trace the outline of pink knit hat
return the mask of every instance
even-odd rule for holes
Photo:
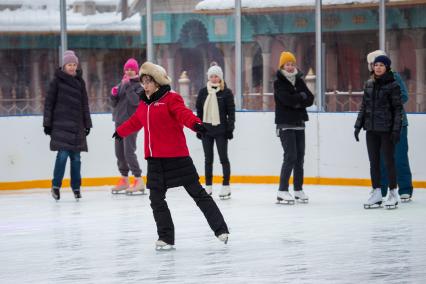
[[[139,70],[138,63],[134,58],[130,58],[130,60],[129,58],[125,64],[123,69],[125,70],[129,69],[133,70],[137,74]]]
[[[75,52],[71,50],[68,50],[64,52],[63,59],[63,65],[70,64],[68,63],[73,63],[78,64],[79,62],[78,58],[75,54]]]

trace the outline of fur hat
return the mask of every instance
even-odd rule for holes
[[[296,63],[296,57],[290,52],[282,52],[280,56],[279,63],[279,69],[281,69],[283,65],[284,65],[288,62],[291,62]]]
[[[171,79],[167,74],[166,70],[161,66],[147,61],[140,67],[139,73],[139,77],[141,77],[145,75],[149,75],[150,76],[161,86],[166,85],[170,85],[171,83]]]
[[[209,80],[211,76],[214,75],[218,76],[221,80],[222,82],[223,80],[223,72],[221,68],[216,62],[212,62],[211,66],[210,67],[207,72],[207,76]]]
[[[384,51],[380,50],[375,50],[367,55],[368,70],[370,71],[370,72],[374,70],[372,70],[372,66],[371,66],[374,62],[375,58],[381,55],[387,55]]]
[[[124,68],[124,71],[129,69],[133,70],[137,75],[139,69],[138,62],[133,58],[129,58],[131,59],[128,59],[124,65],[123,70]]]
[[[76,56],[74,51],[70,50],[66,50],[63,55],[63,66],[70,63],[74,63],[78,65],[79,61],[77,56]]]
[[[375,58],[374,63],[375,64],[379,62],[384,64],[388,70],[389,68],[390,70],[391,64],[391,60],[385,55],[380,55]]]

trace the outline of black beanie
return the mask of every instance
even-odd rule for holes
[[[385,65],[387,69],[389,69],[391,65],[391,61],[390,58],[385,55],[380,55],[375,58],[374,63],[375,64],[379,62],[384,64]]]

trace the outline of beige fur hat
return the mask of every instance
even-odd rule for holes
[[[367,55],[367,58],[368,68],[370,72],[372,71],[372,67],[371,66],[376,58],[377,57],[383,55],[387,55],[384,51],[380,50],[375,50]]]
[[[166,85],[170,85],[171,83],[171,79],[167,74],[166,70],[161,66],[148,61],[144,63],[143,63],[139,71],[139,77],[141,77],[144,75],[148,75],[152,77],[160,86]]]

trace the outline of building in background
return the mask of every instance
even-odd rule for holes
[[[173,88],[180,90],[179,79],[185,70],[187,77],[180,82],[189,82],[187,102],[193,108],[198,90],[206,83],[206,70],[213,60],[223,67],[227,84],[231,89],[235,89],[235,25],[233,12],[234,0],[156,0],[152,2],[153,11],[154,60],[165,67],[173,80]],[[122,64],[127,57],[133,56],[143,62],[146,57],[146,0],[107,0],[87,1],[67,0],[68,44],[70,49],[75,49],[80,57],[85,78],[88,83],[92,110],[99,112],[109,111],[108,89],[120,79]],[[5,68],[0,71],[0,101],[0,114],[39,113],[46,87],[58,63],[59,29],[59,5],[34,3],[53,2],[57,1],[34,0],[29,4],[22,5],[26,0],[8,0],[9,5],[0,4],[0,60]],[[285,49],[295,53],[302,72],[307,73],[310,69],[315,75],[315,1],[242,0],[242,24],[243,92],[242,107],[249,110],[273,110],[272,87],[280,52]],[[363,83],[369,76],[365,57],[367,53],[379,47],[379,23],[378,2],[371,0],[323,0],[322,28],[323,32],[324,68],[323,76],[326,94],[326,111],[357,111],[362,94]],[[426,1],[412,0],[391,1],[386,2],[386,48],[393,62],[394,69],[402,74],[410,91],[410,101],[406,108],[408,112],[426,112],[425,95],[425,79],[426,17]],[[30,100],[35,107],[26,107]],[[15,105],[16,112],[9,111]]]

